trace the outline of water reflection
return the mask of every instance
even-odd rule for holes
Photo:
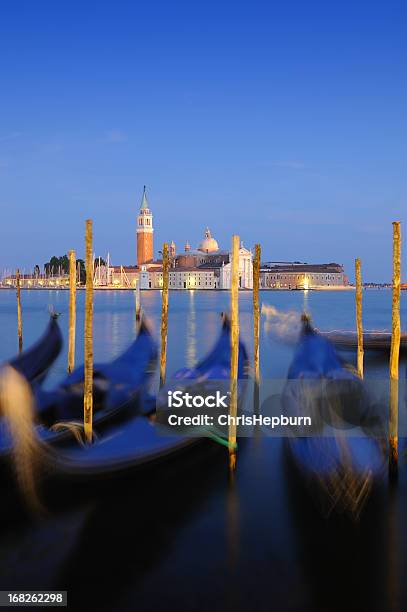
[[[400,606],[400,547],[400,531],[399,508],[395,483],[392,484],[389,494],[388,513],[387,556],[387,581],[388,603],[388,609],[392,612],[398,612],[402,609]]]
[[[228,560],[229,570],[233,571],[237,567],[239,560],[240,529],[239,508],[239,500],[236,481],[236,475],[234,472],[229,474],[227,493],[227,510],[226,514],[227,528],[227,538]]]
[[[304,290],[303,291],[303,313],[309,315],[309,298],[308,293],[309,295],[309,291],[310,290],[306,289]]]
[[[101,341],[102,347],[104,347],[108,338],[110,338],[110,356],[113,357],[117,356],[120,350],[120,313],[113,311],[103,312],[103,316],[98,316],[96,322],[98,331],[103,333],[97,336]]]
[[[186,353],[186,359],[187,367],[191,368],[195,365],[197,361],[196,346],[196,320],[195,297],[195,291],[193,290],[188,291],[189,297],[189,311],[187,323],[187,330]]]
[[[143,585],[148,584],[148,577],[155,567],[162,566],[163,576],[154,588],[155,598],[165,599],[165,594],[172,580],[166,577],[165,560],[171,555],[186,525],[195,519],[200,509],[204,508],[212,490],[222,486],[224,481],[222,468],[225,464],[223,449],[208,446],[200,453],[193,453],[188,462],[179,461],[174,470],[161,469],[155,471],[153,477],[139,474],[132,480],[133,486],[98,487],[101,494],[82,528],[73,551],[65,557],[59,573],[58,588],[69,588],[71,606],[87,609],[135,609],[139,610],[158,609],[149,598],[143,603]],[[175,563],[170,562],[167,573],[176,575],[175,587],[178,597],[183,601],[185,592],[192,588],[186,580],[180,580],[180,576],[187,575],[191,565],[188,555],[191,550],[196,563],[199,538],[192,537],[191,542]],[[84,576],[86,576],[86,589],[84,589]]]

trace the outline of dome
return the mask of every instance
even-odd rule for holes
[[[217,241],[213,238],[212,237],[209,228],[207,228],[205,232],[205,236],[203,241],[199,244],[198,249],[199,251],[207,253],[213,253],[218,251],[219,247]]]

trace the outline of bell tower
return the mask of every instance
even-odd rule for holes
[[[146,187],[144,186],[142,199],[139,214],[137,220],[137,265],[140,267],[153,261],[154,256],[153,247],[153,216],[149,208],[146,193]]]

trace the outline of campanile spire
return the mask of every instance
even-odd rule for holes
[[[139,214],[137,218],[137,228],[136,232],[137,236],[137,264],[139,267],[152,261],[154,256],[153,249],[153,216],[149,208],[146,191],[146,186],[144,186],[143,191]]]

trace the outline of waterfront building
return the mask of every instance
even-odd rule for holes
[[[170,255],[171,266],[169,273],[169,289],[230,289],[231,277],[231,253],[220,249],[217,241],[211,234],[210,229],[206,228],[203,239],[199,244],[196,250],[191,249],[188,241],[185,246],[184,253],[176,254],[175,249],[175,244],[171,242]],[[242,245],[239,251],[239,288],[252,290],[253,284],[252,252]],[[162,287],[162,267],[153,267],[149,265],[143,265],[140,274],[140,288],[145,289],[158,289]]]
[[[23,289],[31,289],[35,288],[39,289],[44,288],[69,288],[69,274],[59,273],[55,275],[39,274],[32,274],[34,273],[27,274],[25,273],[20,275],[20,287]],[[16,276],[14,273],[6,276],[0,281],[0,286],[6,287],[16,287],[17,283]]]
[[[169,272],[169,289],[179,290],[186,289],[220,289],[219,273],[219,269],[198,269],[193,267],[189,268],[188,267],[182,268],[171,268]],[[140,273],[140,289],[161,289],[163,285],[163,278],[162,267],[155,269],[143,269]]]
[[[139,279],[139,275],[140,269],[136,266],[109,266],[108,271],[106,267],[105,270],[101,275],[102,285],[106,285],[114,287],[127,288],[135,288]]]
[[[208,226],[205,231],[203,240],[200,242],[196,250],[192,252],[188,241],[186,244],[184,253],[176,256],[174,263],[174,268],[179,270],[184,269],[191,272],[195,270],[195,280],[192,275],[192,283],[196,281],[198,287],[202,287],[202,282],[205,282],[204,288],[229,289],[231,281],[231,252],[220,249],[217,240],[213,237]],[[242,289],[252,289],[253,285],[253,267],[252,263],[253,259],[252,253],[241,244],[239,252],[239,287]],[[202,276],[197,272],[204,273],[205,271],[206,277]]]
[[[310,264],[299,262],[270,262],[262,264],[260,272],[260,288],[265,289],[309,289],[322,287],[326,288],[345,287],[347,284],[347,279],[345,275],[343,266],[337,263],[317,264]]]

